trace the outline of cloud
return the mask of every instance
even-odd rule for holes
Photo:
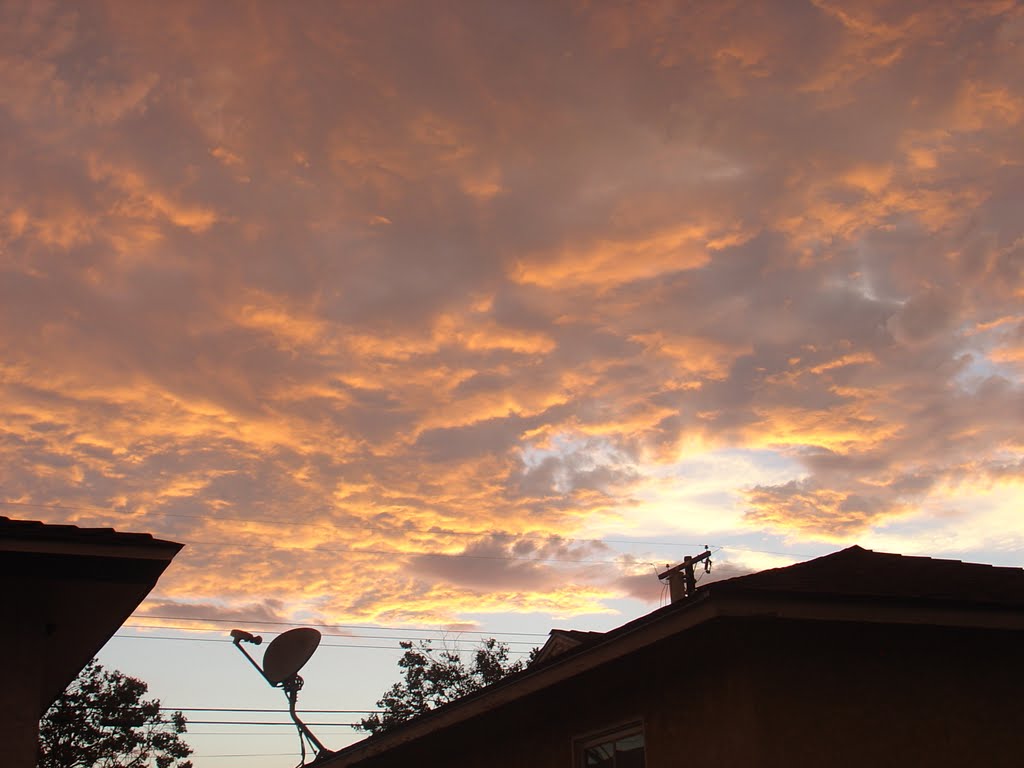
[[[197,603],[162,600],[152,600],[147,602],[133,618],[144,626],[151,625],[182,626],[184,620],[190,620],[184,626],[199,627],[201,623],[192,623],[196,620],[209,619],[208,625],[212,630],[228,632],[223,622],[234,620],[239,622],[242,627],[260,626],[264,622],[270,625],[287,623],[289,616],[285,605],[278,601],[265,601],[228,607],[223,605],[207,603]]]
[[[553,536],[542,539],[492,534],[469,544],[459,552],[449,555],[416,556],[411,559],[410,566],[414,572],[432,579],[439,579],[477,591],[522,592],[545,592],[572,580],[574,571],[586,570],[579,567],[611,556],[610,548],[597,542],[575,543]],[[560,563],[568,564],[569,568],[559,567]]]
[[[230,610],[254,605],[333,620],[457,621],[466,611],[604,611],[615,595],[641,593],[604,569],[470,558],[475,553],[511,553],[509,541],[568,541],[582,529],[597,537],[620,525],[666,537],[676,532],[655,496],[688,458],[742,449],[786,468],[767,477],[709,471],[707,495],[733,506],[703,525],[738,536],[758,531],[790,539],[846,541],[943,513],[950,493],[994,499],[1018,482],[1021,457],[1024,225],[1021,221],[1024,17],[1016,3],[743,3],[593,4],[397,3],[333,8],[254,2],[241,6],[5,4],[0,37],[0,470],[2,499],[34,506],[46,519],[146,530],[190,544],[161,585],[158,600]]]

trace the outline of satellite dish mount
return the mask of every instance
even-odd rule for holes
[[[298,671],[311,657],[319,645],[321,634],[318,630],[310,628],[296,628],[283,633],[271,642],[264,653],[263,667],[258,664],[242,645],[243,642],[258,645],[262,644],[262,637],[242,630],[234,629],[230,632],[234,644],[272,687],[281,688],[286,694],[289,704],[289,713],[299,732],[302,760],[301,766],[305,764],[306,745],[307,740],[316,755],[314,762],[333,753],[323,745],[297,715],[296,708],[298,691],[302,689],[304,682]]]

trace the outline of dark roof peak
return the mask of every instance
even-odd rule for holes
[[[712,583],[702,588],[716,593],[738,591],[766,591],[839,596],[880,597],[937,600],[952,600],[964,602],[1024,605],[1024,568],[1003,567],[945,559],[878,552],[855,545],[830,554],[795,564]]]
[[[567,652],[585,646],[592,645],[605,636],[605,632],[556,629],[551,629],[547,640],[539,650],[532,661],[531,666],[539,665]]]

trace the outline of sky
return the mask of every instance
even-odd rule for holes
[[[711,547],[714,579],[799,561],[856,543],[877,550],[1024,566],[1024,133],[1024,7],[1012,1],[556,2],[26,2],[2,0],[0,21],[0,515],[148,533],[187,545],[127,626],[99,658],[146,680],[165,704],[181,707],[279,707],[284,703],[224,641],[233,625],[271,635],[293,625],[324,625],[324,646],[307,668],[300,708],[367,709],[396,677],[397,638],[434,637],[457,648],[494,634],[527,651],[551,628],[611,629],[665,600],[656,569]],[[293,766],[297,745],[286,727],[192,724],[196,768]],[[344,727],[322,726],[319,738],[335,748],[359,738]],[[189,712],[193,721],[252,717]]]

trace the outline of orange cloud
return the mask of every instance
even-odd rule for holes
[[[637,240],[601,241],[580,249],[567,249],[555,254],[539,254],[517,263],[512,277],[517,282],[553,287],[563,284],[577,286],[591,284],[608,286],[656,277],[664,273],[697,268],[708,261],[708,252],[739,243],[743,239],[739,234],[711,233],[701,226],[686,226],[681,229],[660,233]]]
[[[0,143],[6,162],[0,185],[0,480],[4,501],[35,505],[34,517],[145,530],[190,543],[159,589],[166,610],[254,610],[265,616],[450,623],[483,611],[598,612],[638,589],[639,562],[653,555],[617,545],[592,553],[572,536],[618,531],[846,540],[906,524],[948,534],[946,505],[1005,508],[1021,457],[1022,145],[1021,8],[1011,3],[757,3],[539,4],[514,14],[499,4],[467,3],[456,12],[398,2],[333,9],[254,2],[228,17],[203,6],[5,6],[0,12]],[[1005,511],[980,517],[970,542],[987,541],[980,528],[1013,525]]]

